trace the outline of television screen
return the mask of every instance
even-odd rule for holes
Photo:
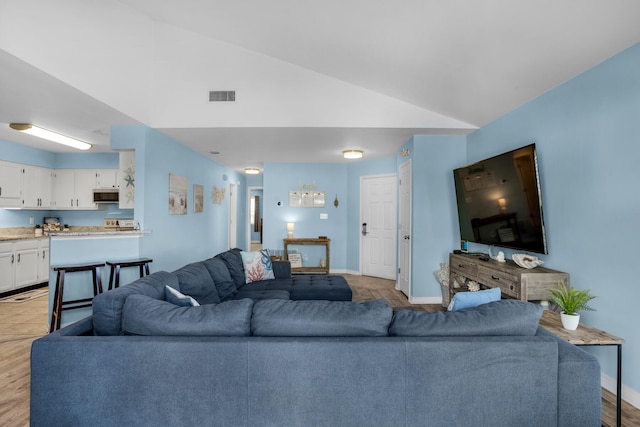
[[[455,170],[454,177],[461,239],[466,241],[498,246],[546,254],[547,249],[543,218],[535,143]]]

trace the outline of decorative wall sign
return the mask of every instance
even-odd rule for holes
[[[226,188],[219,188],[216,186],[214,186],[212,194],[212,199],[214,203],[220,205],[224,199]]]
[[[202,185],[194,184],[194,212],[199,213],[203,212],[204,208],[204,204],[203,187]]]
[[[316,191],[289,191],[289,207],[315,208],[325,208],[325,193]]]
[[[169,214],[176,215],[183,215],[187,213],[187,204],[188,182],[187,178],[169,173]]]

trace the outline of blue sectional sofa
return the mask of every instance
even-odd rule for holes
[[[276,298],[234,299],[242,289],[220,302],[191,306],[176,305],[167,294],[167,286],[201,299],[212,298],[205,288],[195,286],[195,276],[190,268],[181,272],[158,272],[95,298],[94,315],[33,342],[31,360],[31,426],[420,426],[599,426],[601,421],[600,369],[596,358],[538,328],[542,307],[528,302],[503,300],[453,312],[428,313],[409,310],[393,311],[386,301],[359,302]]]

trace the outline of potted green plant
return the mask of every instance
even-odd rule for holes
[[[575,330],[578,326],[580,318],[579,312],[585,310],[595,310],[587,304],[596,297],[590,293],[590,289],[582,290],[571,288],[562,280],[558,289],[550,289],[553,296],[549,299],[561,309],[561,319],[563,327],[568,330]]]

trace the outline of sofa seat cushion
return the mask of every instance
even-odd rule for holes
[[[252,334],[258,336],[298,337],[375,336],[388,336],[388,328],[394,312],[386,300],[379,300],[361,303],[342,301],[300,301],[272,299],[255,302],[251,324]]]
[[[179,306],[143,295],[130,295],[126,300],[123,308],[122,321],[122,328],[125,334],[157,336],[250,336],[250,329],[253,301],[249,299],[237,300],[194,307],[187,307]]]
[[[240,289],[233,297],[234,300],[238,299],[249,298],[255,301],[259,300],[268,299],[278,299],[289,300],[290,296],[289,292],[284,290],[250,290]]]
[[[221,302],[218,292],[210,273],[203,262],[196,262],[184,266],[174,272],[178,278],[180,285],[180,291],[194,298],[201,304],[212,304]]]
[[[122,309],[128,296],[136,294],[143,295],[159,300],[164,300],[165,296],[165,284],[177,290],[181,290],[176,274],[160,271],[139,279],[132,283],[103,293],[94,297],[92,306],[94,335],[122,335]]]
[[[540,305],[517,300],[501,300],[457,311],[432,313],[410,310],[400,310],[395,313],[389,331],[390,336],[417,336],[421,337],[436,336],[535,336],[543,309]]]
[[[291,300],[321,300],[344,301],[351,301],[352,297],[352,291],[344,277],[336,275],[294,275],[288,279],[279,279],[255,282],[242,286],[239,290],[284,290],[289,292]]]

